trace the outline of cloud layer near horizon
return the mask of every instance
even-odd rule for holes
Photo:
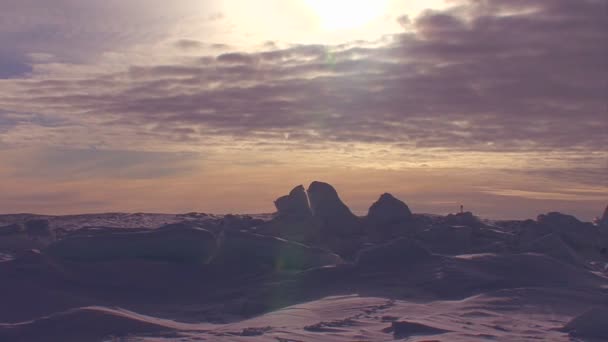
[[[221,158],[224,166],[246,161],[252,165],[297,165],[384,169],[421,168],[521,169],[554,178],[569,174],[568,183],[581,184],[580,173],[597,178],[583,184],[590,193],[608,189],[608,140],[607,87],[608,25],[605,0],[545,0],[532,2],[516,0],[454,1],[449,9],[431,10],[412,18],[395,14],[405,30],[373,40],[356,40],[339,44],[267,43],[259,36],[259,45],[243,47],[223,45],[180,35],[172,21],[181,18],[178,10],[160,20],[153,12],[135,24],[155,27],[147,37],[137,33],[122,35],[120,39],[98,36],[108,30],[96,29],[75,39],[70,51],[46,36],[23,37],[28,20],[0,21],[0,27],[17,27],[0,36],[0,79],[0,130],[0,156],[16,149],[74,151],[68,163],[81,164],[85,154],[98,150],[120,153],[193,153],[200,161]],[[535,198],[529,193],[509,188],[482,190],[495,195]],[[169,166],[177,161],[164,157],[154,159],[159,169],[176,174],[184,168]],[[25,19],[41,13],[33,0],[16,9]],[[100,161],[90,172],[107,173],[117,165]],[[65,163],[61,158],[35,158],[41,166]],[[211,8],[205,18],[221,21],[224,15]],[[119,12],[136,11],[139,1],[132,1]],[[57,1],[58,8],[73,8],[69,1]],[[560,193],[560,189],[543,189],[544,193]],[[577,201],[577,196],[560,197]],[[111,12],[112,4],[102,8]]]

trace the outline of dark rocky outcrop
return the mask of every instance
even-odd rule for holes
[[[380,225],[396,224],[409,221],[412,217],[412,214],[408,206],[402,201],[396,198],[392,195],[388,193],[384,193],[370,208],[367,217],[368,221],[373,224]]]
[[[304,187],[301,184],[292,190],[288,195],[278,198],[274,203],[277,209],[277,213],[274,218],[255,227],[255,232],[264,235],[268,235],[282,238],[307,244],[312,244],[316,243],[321,239],[319,223],[313,218],[311,209],[309,203],[308,196]]]
[[[349,208],[342,202],[334,188],[329,184],[315,181],[311,184],[306,192],[303,186],[298,186],[291,191],[289,195],[279,198],[275,202],[278,212],[274,219],[254,228],[255,232],[262,235],[278,237],[333,251],[346,258],[352,258],[359,249],[364,239],[363,230],[363,222],[351,212]]]
[[[311,183],[307,191],[313,216],[320,222],[324,233],[344,235],[349,235],[356,234],[359,230],[359,220],[341,200],[338,195],[336,190],[330,185],[326,183],[316,181]]]
[[[289,218],[308,218],[312,216],[312,212],[310,207],[308,198],[305,189],[301,184],[292,190],[288,195],[278,198],[274,203],[280,217]]]

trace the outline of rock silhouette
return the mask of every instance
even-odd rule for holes
[[[306,218],[312,216],[312,212],[309,203],[308,197],[306,193],[305,189],[303,185],[299,185],[292,190],[288,195],[280,197],[274,202],[279,216],[283,217],[294,218]]]
[[[292,189],[289,194],[278,198],[274,202],[277,211],[272,220],[256,226],[256,232],[260,234],[273,236],[283,238],[292,241],[309,244],[318,242],[320,239],[320,225],[313,217],[309,202],[308,196],[303,185],[299,185]]]
[[[396,198],[392,195],[388,193],[384,193],[370,208],[367,217],[369,221],[375,224],[383,225],[404,222],[409,220],[412,218],[412,214],[408,206],[402,201]]]
[[[330,185],[326,183],[316,181],[311,183],[307,191],[313,216],[319,221],[324,232],[330,233],[334,233],[342,235],[350,235],[357,232],[359,228],[359,220],[344,203],[340,199],[336,190]]]

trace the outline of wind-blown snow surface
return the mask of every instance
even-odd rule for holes
[[[410,209],[386,195],[373,209],[383,218],[354,217],[344,208],[334,217],[330,209],[340,198],[328,190],[321,221],[318,202],[314,210],[294,210],[288,195],[280,203],[296,216],[280,211],[272,215],[205,215],[111,214],[68,216],[0,215],[0,341],[110,341],[120,338],[130,341],[545,341],[608,341],[608,278],[604,268],[607,262],[608,228],[581,222],[570,216],[554,213],[539,216],[536,221],[486,221],[467,213],[446,216],[393,212]],[[346,222],[351,226],[335,227]]]

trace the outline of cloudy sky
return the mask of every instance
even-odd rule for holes
[[[174,0],[1,0],[0,5],[0,212],[72,213],[118,211],[143,212],[272,212],[272,200],[299,184],[320,180],[333,183],[351,208],[362,215],[381,192],[390,192],[407,202],[415,212],[449,213],[461,203],[480,216],[495,218],[531,218],[545,211],[560,210],[588,220],[600,214],[608,202],[608,0]]]

